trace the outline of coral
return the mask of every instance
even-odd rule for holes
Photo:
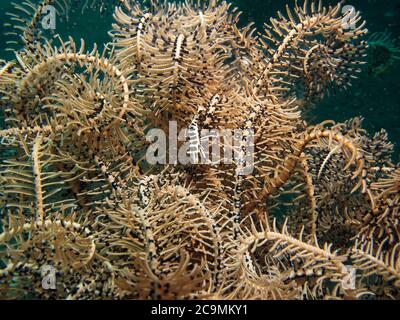
[[[320,2],[305,2],[271,20],[262,33],[258,34],[252,25],[239,27],[239,12],[226,2],[217,0],[179,3],[153,1],[143,4],[125,0],[115,9],[110,42],[101,53],[95,48],[86,51],[84,40],[78,46],[71,37],[66,42],[58,37],[47,40],[35,26],[43,4],[54,3],[46,0],[34,12],[22,32],[23,48],[15,52],[16,60],[0,63],[0,104],[5,114],[6,128],[0,131],[0,191],[2,223],[0,237],[0,294],[2,298],[117,299],[356,299],[371,295],[376,298],[399,298],[399,170],[391,161],[392,146],[384,130],[371,137],[361,126],[362,120],[357,118],[338,124],[328,121],[312,127],[301,118],[304,105],[322,98],[331,91],[349,87],[365,62],[367,43],[362,37],[367,33],[359,13],[341,15],[341,4],[324,8]],[[188,163],[151,163],[145,154],[151,148],[148,133],[157,128],[169,133],[170,121],[176,121],[177,130],[186,129]],[[217,130],[228,140],[230,131],[241,130],[240,143],[231,148],[236,157],[211,163],[202,161],[209,152],[202,147],[201,129]],[[53,291],[43,287],[43,267],[56,269],[56,286]],[[253,150],[254,161],[251,174],[246,159],[248,150]],[[354,285],[349,285],[350,270],[356,270]],[[346,29],[343,24],[344,19],[356,28]],[[224,149],[219,139],[215,149]],[[184,147],[184,141],[177,141],[177,147]]]

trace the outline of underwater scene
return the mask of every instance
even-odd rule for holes
[[[0,300],[33,300],[391,300],[400,299],[400,127],[400,0],[185,0],[0,0]]]

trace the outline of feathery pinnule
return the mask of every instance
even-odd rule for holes
[[[5,43],[9,46],[5,49],[10,51],[17,50],[19,45],[21,45],[29,51],[35,51],[35,46],[36,44],[46,40],[42,27],[42,18],[48,14],[48,9],[52,8],[59,17],[67,14],[68,6],[70,6],[70,0],[41,0],[37,3],[28,0],[21,3],[12,3],[15,12],[7,12],[9,22],[5,22],[4,26],[6,30],[5,35],[11,38]]]
[[[349,88],[364,62],[367,44],[363,37],[367,32],[359,12],[342,14],[342,4],[326,7],[317,1],[303,1],[272,18],[262,33],[257,34],[253,24],[240,27],[240,11],[224,0],[174,2],[122,0],[115,10],[110,42],[101,53],[96,47],[86,51],[84,39],[79,46],[70,38],[66,41],[56,37],[49,39],[38,28],[42,7],[55,1],[45,0],[37,7],[29,2],[16,7],[24,14],[12,16],[20,23],[23,48],[16,50],[14,61],[0,61],[0,106],[5,111],[6,128],[0,131],[0,211],[1,217],[0,250],[0,296],[6,298],[115,299],[357,299],[367,295],[385,298],[399,298],[399,169],[391,160],[393,148],[384,129],[372,136],[362,128],[362,119],[357,118],[338,124],[328,121],[310,127],[303,119],[304,107],[339,88]],[[146,156],[150,143],[146,134],[153,129],[168,131],[170,121],[176,121],[179,130],[186,129],[186,141],[179,141],[176,147],[187,146],[188,163],[150,165]],[[221,151],[223,161],[203,162],[210,151],[202,143],[218,131],[215,149]],[[42,288],[42,274],[49,268],[56,270],[56,291]],[[238,144],[226,149],[223,142],[229,141],[233,130],[244,132]],[[250,175],[242,173],[251,166],[244,161],[251,146],[254,161]],[[352,270],[356,270],[355,287],[346,285]],[[355,27],[347,29],[344,20]]]

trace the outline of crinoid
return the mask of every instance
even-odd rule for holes
[[[382,32],[376,32],[370,35],[368,40],[369,48],[368,58],[369,62],[368,63],[370,72],[375,75],[380,75],[394,66],[400,59],[400,47],[396,43],[395,39],[393,39],[391,33],[386,31]]]
[[[115,10],[110,42],[101,53],[95,48],[86,51],[84,40],[78,46],[72,38],[47,40],[36,28],[36,23],[26,23],[21,35],[23,47],[15,52],[16,59],[0,65],[0,104],[5,114],[6,128],[0,132],[0,192],[2,221],[0,239],[0,295],[5,298],[117,299],[351,299],[373,294],[375,298],[399,298],[399,170],[391,161],[392,146],[384,130],[371,137],[362,127],[358,118],[339,124],[329,121],[310,127],[301,117],[303,103],[320,99],[334,88],[348,88],[365,61],[367,44],[362,37],[367,33],[359,13],[342,13],[341,4],[325,7],[320,2],[306,1],[273,19],[259,35],[252,26],[238,27],[240,12],[226,2],[217,0],[184,2],[150,1],[146,4],[123,0]],[[48,270],[53,270],[54,290],[47,290],[42,281]],[[178,140],[173,130],[183,134]],[[354,28],[343,26],[344,19]]]

